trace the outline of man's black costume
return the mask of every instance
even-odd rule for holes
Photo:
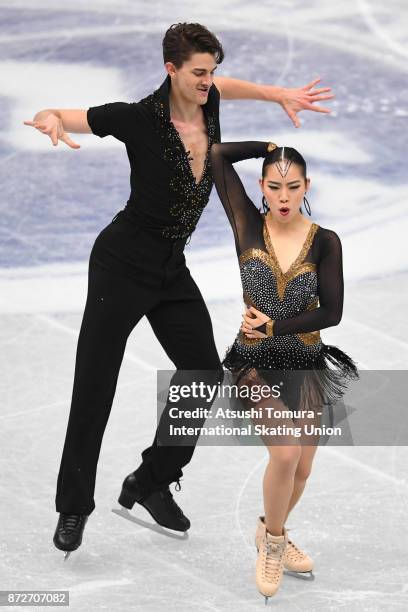
[[[78,342],[71,410],[57,485],[56,510],[61,513],[88,515],[95,509],[94,496],[96,469],[103,436],[113,401],[118,375],[128,336],[141,318],[146,315],[160,343],[178,370],[205,370],[217,373],[218,381],[222,370],[215,345],[210,317],[200,292],[185,264],[184,247],[194,229],[207,202],[213,185],[209,153],[212,143],[220,141],[219,110],[219,93],[213,84],[203,108],[208,132],[208,149],[202,179],[196,182],[182,141],[170,119],[169,98],[171,80],[168,76],[159,89],[138,103],[118,102],[90,108],[86,116],[93,133],[101,137],[112,135],[125,144],[131,168],[131,194],[126,206],[97,237],[90,256],[87,300]],[[183,466],[190,462],[194,446],[159,446],[156,435],[153,444],[142,453],[143,461],[135,473],[146,495],[180,478]]]

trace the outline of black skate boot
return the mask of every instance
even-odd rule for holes
[[[128,509],[132,508],[135,502],[144,507],[158,524],[164,527],[174,530],[184,532],[190,528],[190,522],[175,501],[168,485],[165,485],[162,489],[148,493],[143,492],[141,484],[137,479],[134,473],[130,473],[123,482],[121,494],[118,499],[119,504]],[[177,481],[178,485],[180,489],[180,483]]]
[[[59,549],[65,552],[64,560],[66,560],[71,552],[77,549],[81,545],[84,528],[88,519],[88,515],[81,515],[60,513],[60,515],[53,540],[55,546]]]

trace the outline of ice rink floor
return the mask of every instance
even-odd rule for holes
[[[55,488],[70,403],[77,336],[85,303],[87,259],[94,239],[128,198],[128,168],[124,150],[113,140],[82,136],[80,152],[50,147],[42,137],[21,124],[43,107],[83,108],[110,101],[140,99],[164,80],[159,46],[165,29],[175,21],[200,21],[221,37],[228,53],[221,74],[294,87],[305,84],[320,74],[336,94],[331,117],[302,113],[302,130],[294,130],[281,110],[260,102],[222,103],[223,139],[271,139],[299,148],[310,163],[312,220],[337,231],[342,238],[346,287],[344,313],[340,326],[321,331],[324,342],[342,347],[363,369],[406,370],[408,361],[408,303],[406,139],[407,117],[407,14],[404,0],[347,2],[283,0],[246,3],[239,0],[210,0],[202,6],[182,1],[141,3],[119,0],[70,1],[69,6],[47,0],[0,2],[0,108],[4,121],[0,143],[1,216],[0,223],[0,340],[1,406],[0,421],[1,485],[0,589],[69,590],[72,611],[193,611],[244,612],[266,608],[254,584],[256,550],[253,541],[257,518],[262,512],[262,479],[267,457],[263,447],[198,447],[175,497],[193,524],[187,537],[166,533],[139,507],[125,513],[116,502],[123,478],[139,464],[141,451],[152,442],[156,419],[156,370],[172,368],[144,318],[130,336],[100,457],[96,485],[96,507],[85,529],[83,544],[66,562],[51,541],[58,517],[54,508]],[[314,583],[287,576],[269,606],[287,612],[408,610],[407,447],[339,447],[320,447],[304,495],[286,523],[295,542],[315,559]],[[239,328],[242,308],[239,275],[230,231],[214,192],[187,252],[187,263],[209,306],[220,356],[232,342]],[[250,193],[255,199],[259,166],[250,162],[240,165]]]
[[[28,589],[69,589],[72,610],[193,610],[244,611],[260,609],[264,602],[254,586],[255,549],[253,539],[257,516],[262,513],[262,478],[267,456],[262,447],[197,447],[191,463],[185,468],[181,491],[174,495],[193,524],[187,538],[167,533],[154,526],[148,513],[139,507],[127,513],[116,503],[123,477],[139,464],[140,453],[152,440],[155,426],[155,390],[156,368],[172,368],[146,322],[142,321],[130,337],[113,408],[101,451],[96,488],[96,508],[86,526],[83,544],[66,562],[51,542],[57,516],[54,510],[55,485],[69,407],[77,334],[81,317],[79,313],[52,314],[5,314],[1,317],[2,357],[1,367],[7,400],[1,419],[1,446],[3,458],[1,519],[2,533],[1,575],[3,588]],[[408,574],[406,551],[407,482],[406,473],[408,454],[407,447],[323,447],[318,450],[307,489],[287,522],[294,540],[316,560],[315,582],[307,582],[286,575],[279,593],[268,605],[287,611],[306,610],[406,610]],[[324,332],[325,340],[343,347],[363,365],[375,369],[401,369],[408,358],[408,345],[401,341],[399,333],[407,307],[408,275],[402,275],[382,281],[370,281],[350,287],[342,327]],[[209,303],[220,354],[231,341],[240,320],[241,304],[237,301]],[[381,330],[381,320],[371,305],[372,299],[386,298],[396,281],[401,289],[398,315],[389,320],[386,336]],[[382,358],[373,352],[380,346]]]

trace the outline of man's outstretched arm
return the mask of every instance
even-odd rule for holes
[[[220,92],[221,99],[251,99],[275,102],[281,105],[296,127],[300,127],[300,122],[297,113],[303,110],[307,110],[325,113],[330,113],[332,110],[319,106],[313,104],[316,102],[335,98],[334,94],[321,95],[332,90],[328,87],[315,89],[312,88],[322,79],[318,78],[303,87],[297,88],[288,88],[251,82],[227,77],[214,77],[213,81],[215,85]]]

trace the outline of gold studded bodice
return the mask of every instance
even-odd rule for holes
[[[318,298],[316,264],[304,261],[310,249],[319,226],[313,222],[299,254],[286,272],[282,272],[273,247],[266,225],[264,220],[263,231],[263,237],[266,247],[266,251],[258,248],[250,248],[243,252],[239,258],[241,277],[245,304],[254,306],[259,310],[273,319],[287,319],[298,315],[302,312],[316,308],[318,304]],[[299,339],[308,344],[318,341],[320,336],[318,331],[305,334],[298,334]],[[247,344],[257,344],[260,340],[250,340],[240,333],[241,340]]]

